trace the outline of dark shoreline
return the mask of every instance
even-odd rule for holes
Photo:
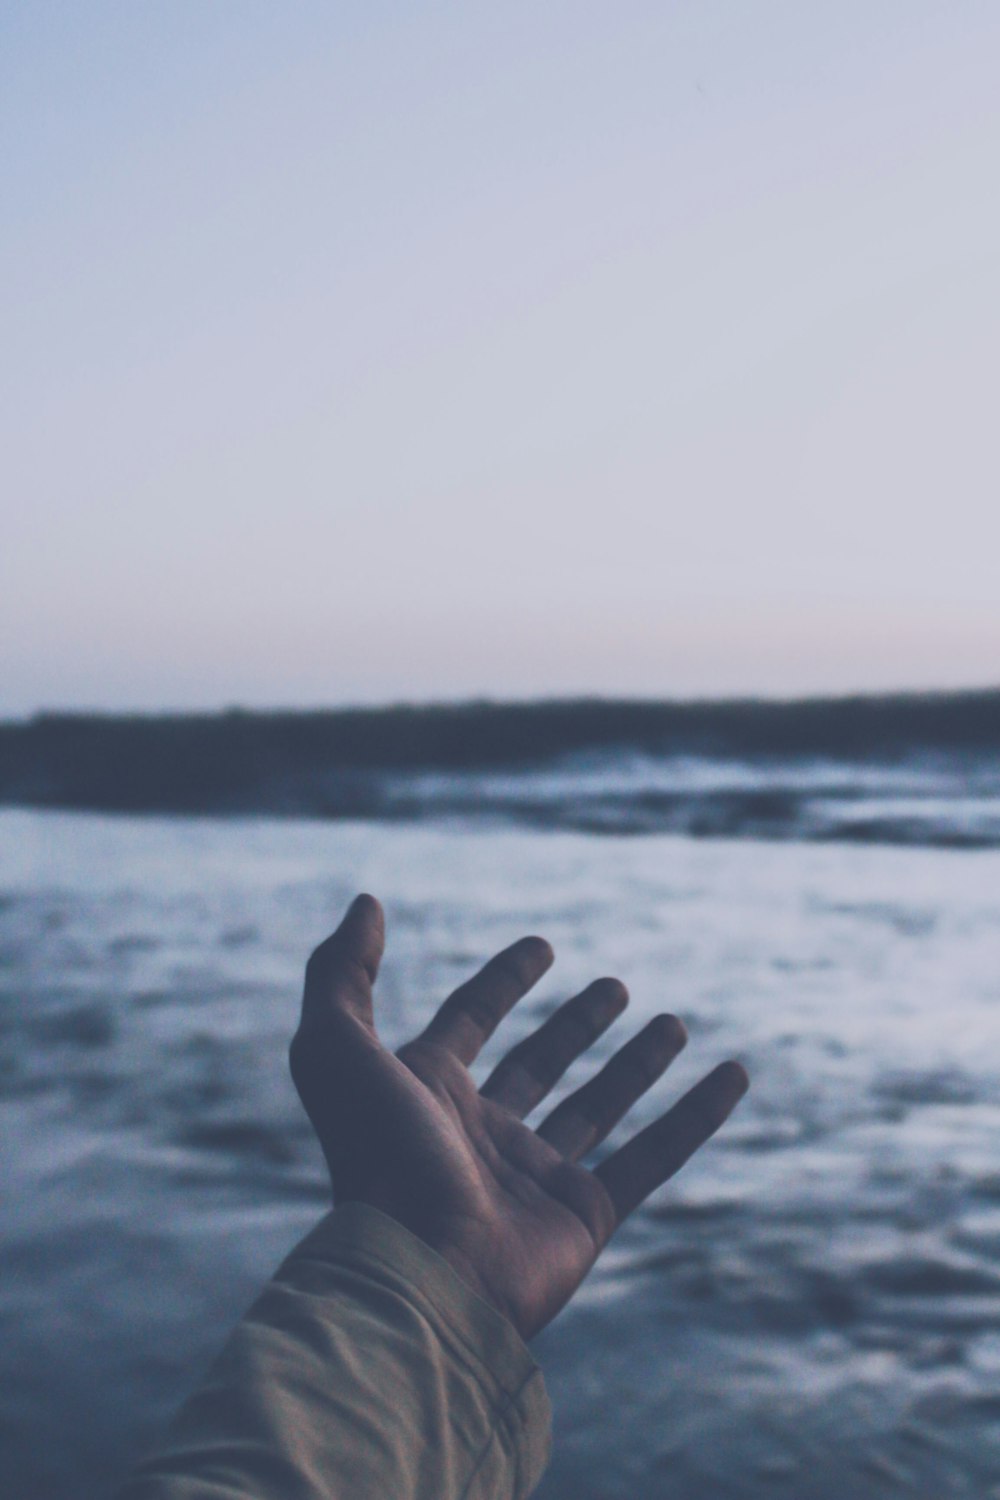
[[[27,721],[0,723],[0,805],[142,813],[294,813],[319,816],[381,816],[379,787],[399,774],[521,772],[553,766],[570,757],[621,751],[661,756],[694,755],[712,759],[763,762],[819,760],[849,764],[889,764],[936,757],[981,762],[1000,754],[1000,690],[792,700],[696,701],[570,700],[266,712],[235,710],[211,714],[125,715],[42,713]]]

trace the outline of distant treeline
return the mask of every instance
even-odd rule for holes
[[[231,711],[209,715],[117,716],[45,713],[25,722],[0,723],[0,803],[119,811],[210,812],[264,811],[326,815],[377,813],[380,784],[394,772],[436,771],[449,773],[541,767],[569,754],[619,749],[661,754],[886,761],[933,753],[981,755],[1000,752],[1000,691],[787,701],[669,702],[588,700],[450,705],[298,712]]]

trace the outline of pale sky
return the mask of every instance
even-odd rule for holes
[[[718,695],[1000,683],[1000,11],[994,0],[647,0],[504,0],[504,4],[222,0],[10,1],[0,9],[0,414],[4,515],[0,544],[0,714],[50,707],[136,708],[283,705],[565,694]]]

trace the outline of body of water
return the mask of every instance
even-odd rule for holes
[[[743,767],[758,807],[795,807],[800,826],[770,841],[693,826],[689,810],[733,783],[732,767],[687,763],[688,788],[646,759],[603,781],[595,764],[550,772],[544,785],[516,779],[423,783],[421,819],[318,821],[143,817],[10,810],[0,813],[0,1465],[8,1500],[97,1500],[153,1437],[278,1260],[326,1208],[322,1163],[285,1067],[306,955],[362,887],[385,901],[390,934],[376,1012],[384,1038],[396,1046],[423,1025],[445,992],[516,935],[538,930],[556,946],[556,968],[505,1024],[482,1068],[588,978],[614,972],[630,985],[632,1007],[593,1051],[598,1062],[656,1010],[677,1010],[692,1033],[687,1053],[633,1114],[638,1127],[719,1059],[734,1054],[751,1069],[753,1089],[726,1130],[624,1227],[572,1306],[536,1342],[556,1412],[555,1457],[540,1494],[547,1500],[599,1500],[640,1495],[672,1500],[821,1500],[1000,1496],[1000,863],[993,784],[941,763],[870,771],[866,788],[829,768],[806,787]],[[847,807],[864,837],[828,835]],[[878,837],[888,815],[907,837]],[[647,815],[658,795],[674,821]],[[563,813],[528,819],[527,803]]]

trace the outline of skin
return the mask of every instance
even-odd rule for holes
[[[338,930],[313,953],[307,965],[301,1022],[290,1048],[292,1077],[328,1161],[335,1202],[364,1201],[394,1218],[438,1252],[478,1294],[507,1317],[526,1339],[546,1325],[572,1296],[620,1223],[721,1127],[748,1087],[747,1074],[737,1062],[725,1062],[593,1171],[579,1164],[667,1068],[687,1042],[683,1024],[673,1015],[658,1015],[616,1053],[604,1068],[550,1113],[535,1131],[522,1123],[572,1062],[623,1012],[629,998],[620,980],[599,978],[508,1053],[478,1091],[468,1068],[504,1016],[550,968],[554,954],[543,938],[524,937],[502,952],[446,1000],[423,1032],[395,1055],[382,1046],[374,1028],[373,989],[384,947],[384,916],[376,899],[365,894],[354,900]]]

